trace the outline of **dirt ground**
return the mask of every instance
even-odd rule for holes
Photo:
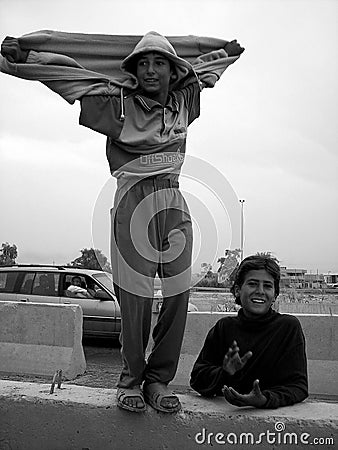
[[[117,340],[99,339],[83,339],[83,346],[87,365],[85,374],[78,376],[76,379],[64,382],[91,387],[114,388],[116,384],[121,368],[120,346]],[[53,374],[49,376],[21,375],[0,372],[0,379],[19,381],[46,383],[52,382]]]
[[[120,345],[118,340],[106,339],[83,339],[83,346],[87,365],[85,374],[78,376],[75,380],[64,381],[65,384],[74,384],[82,386],[97,388],[106,388],[108,389],[115,388],[122,368],[121,364]],[[53,374],[49,376],[21,375],[0,372],[0,379],[25,382],[33,382],[46,384],[52,382]],[[180,393],[193,392],[189,387],[173,386],[175,392]]]

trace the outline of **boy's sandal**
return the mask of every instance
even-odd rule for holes
[[[153,383],[144,385],[143,389],[145,401],[149,404],[155,409],[161,412],[170,413],[178,412],[181,408],[181,404],[177,396],[172,393],[164,383],[155,382]],[[173,407],[163,406],[162,401],[164,399],[171,399],[176,400],[177,404]]]
[[[146,410],[146,407],[144,399],[143,393],[139,386],[135,386],[134,388],[118,388],[117,391],[117,406],[123,409],[130,411],[137,412],[141,412]],[[140,407],[135,406],[131,406],[125,403],[125,400],[129,398],[135,398],[142,401],[142,406]]]

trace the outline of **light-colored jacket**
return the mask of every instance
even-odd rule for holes
[[[141,36],[109,35],[72,33],[44,30],[27,34],[19,38],[20,47],[24,50],[30,50],[27,62],[22,64],[12,63],[0,56],[0,71],[10,75],[29,80],[36,80],[41,82],[71,103],[85,95],[120,95],[121,87],[129,89],[137,89],[137,79],[130,74],[121,72],[121,64],[124,58],[131,53]],[[192,64],[193,70],[191,77],[184,80],[185,85],[196,80],[196,74],[205,87],[213,87],[226,68],[238,59],[238,56],[229,58],[224,48],[228,41],[214,38],[191,36],[168,37],[169,42],[175,47],[178,55]]]

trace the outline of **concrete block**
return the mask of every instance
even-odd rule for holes
[[[82,308],[77,305],[63,305],[32,303],[6,302],[0,302],[0,372],[20,374],[45,375],[53,376],[57,369],[62,369],[65,379],[72,379],[85,372],[86,364],[82,344]]]
[[[309,393],[314,396],[327,397],[334,396],[338,399],[338,361],[320,360],[312,360],[308,359],[308,371]]]
[[[76,450],[80,449],[103,450],[163,449],[167,450],[230,447],[245,449],[252,444],[260,449],[282,448],[289,449],[293,448],[304,449],[316,444],[322,449],[333,449],[338,440],[338,407],[337,403],[307,401],[296,405],[275,410],[260,410],[252,408],[238,408],[228,404],[222,398],[206,399],[196,395],[180,395],[183,410],[176,414],[160,414],[148,406],[144,413],[133,413],[116,408],[116,389],[99,389],[65,384],[61,390],[56,390],[54,394],[49,395],[49,385],[33,383],[22,383],[0,380],[0,415],[2,422],[0,429],[0,449]]]
[[[338,370],[338,315],[316,314],[292,314],[298,318],[302,326],[306,340],[306,347],[308,362],[309,386],[309,393],[316,396],[337,396],[338,392],[338,380],[337,376]],[[188,314],[186,327],[177,372],[172,384],[179,386],[189,386],[190,374],[194,363],[204,343],[207,333],[220,318],[227,316],[236,316],[237,312],[216,312],[212,313],[206,312],[192,312]],[[159,314],[153,314],[153,324],[155,323]],[[152,346],[149,344],[148,352]]]

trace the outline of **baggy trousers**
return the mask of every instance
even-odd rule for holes
[[[123,368],[118,383],[119,387],[129,388],[143,383],[161,382],[167,384],[174,378],[177,368],[186,321],[191,276],[192,226],[188,208],[176,181],[154,177],[142,180],[125,190],[117,191],[113,210],[111,247],[113,275],[115,292],[121,309],[121,333],[120,337]],[[146,362],[145,355],[150,335],[154,289],[154,279],[157,272],[162,281],[163,303],[152,335],[154,344],[151,353]]]

